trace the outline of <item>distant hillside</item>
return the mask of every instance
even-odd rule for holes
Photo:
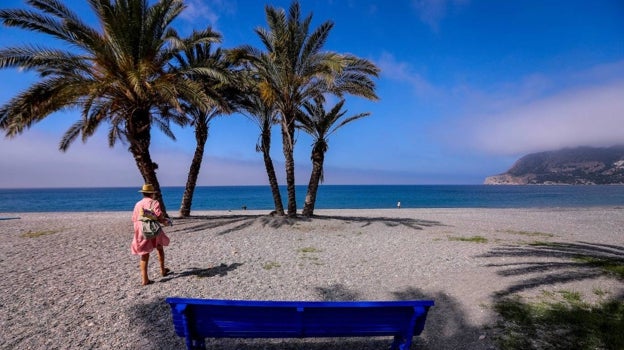
[[[485,184],[606,184],[624,184],[624,144],[607,148],[594,148],[590,147],[568,148],[556,151],[543,152],[530,154],[521,158],[506,172],[500,175],[490,176],[485,179]]]

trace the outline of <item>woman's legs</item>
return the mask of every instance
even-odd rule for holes
[[[171,271],[165,267],[165,257],[164,248],[161,244],[156,247],[157,250],[161,273],[162,276],[165,276]]]
[[[151,283],[152,281],[149,280],[148,275],[148,269],[149,253],[141,255],[140,262],[140,269],[142,281],[142,285],[146,285]]]

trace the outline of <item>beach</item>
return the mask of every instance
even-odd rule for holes
[[[165,248],[167,265],[174,273],[161,278],[155,251],[150,257],[149,272],[155,283],[144,287],[140,285],[138,257],[130,254],[132,234],[131,212],[47,213],[0,213],[0,265],[3,277],[0,281],[0,349],[182,349],[185,341],[174,333],[169,307],[164,300],[170,296],[202,298],[255,300],[390,300],[433,299],[436,304],[430,311],[423,335],[414,338],[413,349],[495,349],[497,315],[492,306],[496,298],[519,295],[530,301],[546,293],[567,290],[579,292],[589,302],[598,300],[597,289],[611,297],[624,297],[624,283],[575,261],[574,256],[624,256],[624,209],[615,207],[595,208],[501,209],[442,209],[316,210],[317,217],[293,219],[269,216],[267,211],[195,211],[190,218],[174,219],[174,226],[164,228],[172,243]],[[389,338],[358,338],[352,339],[206,340],[209,349],[384,349],[392,342]]]

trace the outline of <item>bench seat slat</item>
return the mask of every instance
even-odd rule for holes
[[[296,334],[299,327],[295,324],[298,320],[296,310],[284,308],[271,309],[267,308],[247,307],[233,308],[229,306],[210,306],[202,305],[194,308],[193,313],[190,317],[197,321],[196,332],[207,337],[213,334],[220,334],[221,337],[225,337],[228,333],[253,332],[257,333],[256,337],[264,332],[269,333],[276,333],[280,331]],[[209,318],[205,317],[196,317],[199,315],[210,315]]]

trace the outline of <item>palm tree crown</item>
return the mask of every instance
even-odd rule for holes
[[[102,26],[98,28],[90,27],[68,8],[57,0],[27,0],[34,10],[11,9],[0,10],[0,20],[6,25],[46,34],[68,45],[68,50],[30,46],[4,48],[0,50],[0,68],[17,67],[38,72],[39,80],[0,108],[0,126],[9,137],[15,136],[51,114],[69,108],[79,108],[82,117],[67,130],[60,143],[60,149],[65,150],[81,134],[83,141],[94,134],[99,125],[106,120],[110,126],[108,133],[109,145],[113,146],[116,141],[127,142],[145,182],[149,182],[159,189],[154,166],[149,151],[152,125],[157,127],[166,135],[175,138],[169,126],[171,122],[183,124],[187,121],[179,102],[181,98],[203,107],[210,103],[200,84],[185,77],[180,71],[171,69],[171,61],[175,54],[187,47],[198,43],[215,41],[218,36],[209,29],[196,33],[190,38],[182,39],[170,25],[184,8],[182,0],[160,0],[149,7],[147,0],[87,0]]]
[[[370,115],[370,113],[361,113],[349,117],[343,118],[347,111],[342,109],[345,102],[344,98],[328,111],[325,110],[322,99],[315,99],[313,103],[307,100],[304,104],[304,110],[299,116],[297,126],[313,137],[314,141],[312,147],[311,157],[312,163],[312,168],[303,210],[302,214],[309,217],[313,215],[318,187],[320,182],[324,182],[324,158],[328,148],[328,140],[329,136],[345,125],[359,119]]]
[[[370,115],[370,113],[361,113],[345,118],[342,117],[348,112],[342,109],[346,100],[341,100],[328,111],[325,110],[322,100],[316,99],[314,102],[306,101],[303,106],[306,113],[302,113],[298,119],[298,127],[313,137],[314,141],[313,148],[324,153],[328,150],[328,137],[345,125],[359,119]]]

